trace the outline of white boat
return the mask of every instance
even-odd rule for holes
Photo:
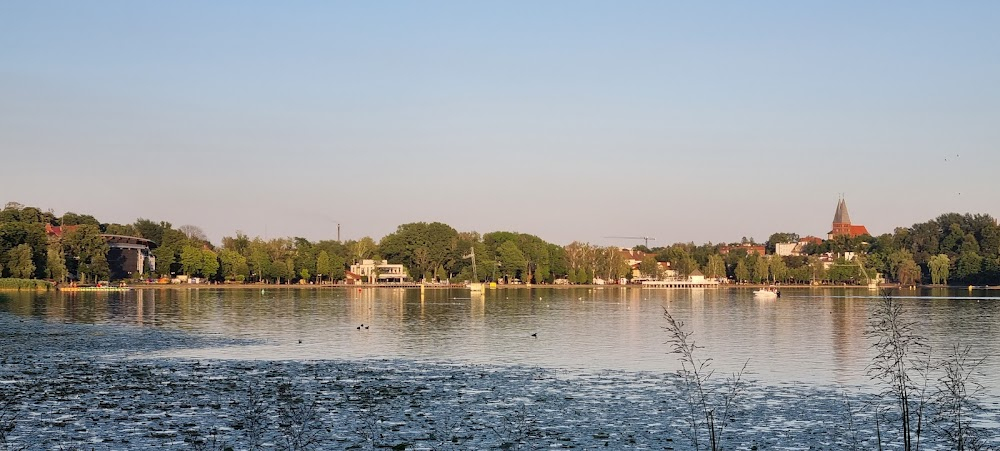
[[[775,289],[763,288],[764,289],[757,290],[753,292],[755,299],[776,299],[780,297],[780,291]]]

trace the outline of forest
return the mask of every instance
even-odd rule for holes
[[[109,279],[108,244],[102,235],[119,235],[145,238],[154,242],[155,272],[133,275],[134,280],[169,278],[185,275],[216,282],[325,283],[343,281],[350,264],[367,259],[381,260],[404,265],[413,280],[462,282],[471,280],[534,283],[593,283],[595,279],[611,281],[640,277],[659,278],[669,274],[679,278],[699,273],[707,278],[754,283],[804,283],[864,284],[878,273],[887,281],[903,284],[978,285],[1000,284],[1000,227],[991,215],[950,213],[879,236],[837,237],[805,244],[798,255],[774,256],[777,243],[799,242],[799,234],[784,232],[773,233],[763,244],[746,238],[734,243],[677,243],[662,247],[635,246],[630,254],[617,247],[600,246],[577,241],[564,245],[550,243],[537,236],[513,231],[461,232],[442,222],[405,223],[378,241],[370,237],[347,241],[327,240],[312,241],[299,237],[271,238],[250,237],[238,231],[213,245],[199,227],[140,218],[130,224],[103,223],[91,215],[68,212],[58,217],[52,211],[10,202],[0,212],[0,277],[86,283]],[[756,244],[766,247],[766,255],[746,251]],[[59,237],[46,232],[46,226],[63,228]],[[633,268],[629,259],[639,260]]]

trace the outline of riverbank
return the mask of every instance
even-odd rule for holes
[[[258,283],[246,284],[196,284],[182,283],[180,284],[132,284],[127,286],[134,289],[253,289],[262,290],[282,289],[301,290],[318,290],[335,288],[350,289],[394,288],[448,290],[468,290],[468,286],[461,284],[358,284],[354,285],[342,284],[262,284]],[[558,289],[562,290],[585,289],[643,289],[647,290],[736,289],[755,289],[775,287],[782,289],[845,289],[873,291],[870,287],[862,285],[820,285],[798,284],[722,284],[707,288],[665,288],[644,286],[639,284],[615,285],[578,284],[570,285],[543,284],[505,284],[492,288],[486,287],[486,290],[523,289]],[[941,288],[945,289],[954,288],[965,289],[967,286],[952,287],[936,285],[901,286],[897,284],[881,284],[877,289],[898,289],[909,290]],[[975,290],[999,290],[1000,286],[974,286]]]

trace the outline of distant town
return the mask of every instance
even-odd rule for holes
[[[486,283],[505,284],[639,284],[652,287],[697,287],[733,284],[880,285],[1000,285],[1000,225],[989,215],[952,213],[873,237],[864,225],[852,223],[845,199],[838,199],[827,236],[802,236],[792,232],[775,232],[764,243],[745,238],[739,242],[712,244],[677,243],[660,247],[648,247],[648,240],[631,248],[599,246],[575,241],[565,245],[549,243],[534,235],[510,231],[461,232],[442,222],[404,224],[378,241],[368,237],[357,240],[322,240],[314,242],[298,237],[264,239],[239,233],[224,237],[218,246],[210,242],[199,227],[140,218],[132,224],[103,223],[90,215],[68,212],[58,217],[52,212],[10,201],[0,213],[0,287],[18,285],[3,279],[44,280],[58,285],[211,283],[216,284],[442,284]]]

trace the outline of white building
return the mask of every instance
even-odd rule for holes
[[[404,266],[400,264],[390,264],[385,260],[378,262],[374,260],[367,259],[359,263],[352,264],[349,271],[358,275],[367,280],[369,284],[378,283],[397,283],[402,282],[409,277],[407,272]]]

